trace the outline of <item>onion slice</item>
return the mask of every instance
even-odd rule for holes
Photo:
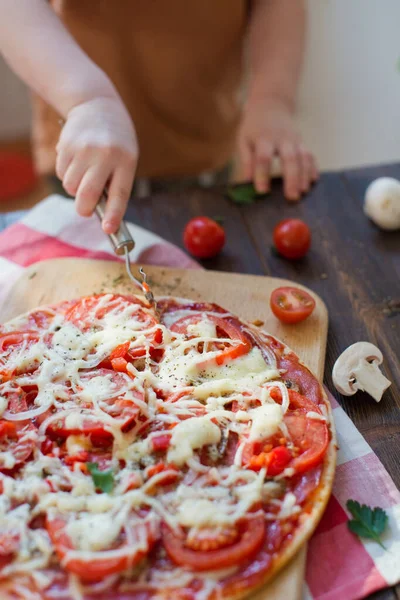
[[[2,418],[9,421],[24,421],[29,420],[38,416],[44,413],[50,408],[51,404],[40,406],[34,409],[21,412],[17,413],[13,413],[7,410],[3,413]]]

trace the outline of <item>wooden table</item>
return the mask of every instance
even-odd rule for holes
[[[376,453],[396,483],[400,488],[400,373],[399,369],[400,343],[400,232],[381,232],[363,215],[362,206],[365,189],[370,181],[380,176],[392,176],[400,179],[400,164],[371,168],[324,174],[312,191],[300,204],[290,204],[283,199],[280,181],[274,183],[271,195],[251,205],[239,206],[224,197],[224,189],[195,190],[172,194],[160,194],[136,201],[128,208],[127,219],[153,231],[182,247],[182,231],[187,221],[194,216],[203,215],[223,218],[227,242],[222,254],[214,259],[202,262],[205,267],[225,271],[277,276],[294,280],[309,287],[322,297],[329,309],[330,321],[325,376],[328,387],[332,390],[331,370],[337,357],[347,346],[357,341],[366,340],[378,345],[385,357],[383,371],[393,383],[378,405],[368,395],[361,393],[349,398],[339,397],[340,403]],[[283,218],[298,217],[304,219],[312,230],[312,247],[307,257],[298,262],[286,261],[271,252],[273,226]],[[373,594],[370,599],[389,600],[400,599],[400,585],[393,589]]]

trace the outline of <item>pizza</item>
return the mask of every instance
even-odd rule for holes
[[[90,600],[208,600],[244,598],[275,575],[308,539],[317,524],[329,497],[335,464],[335,440],[329,403],[321,385],[294,353],[281,342],[216,305],[169,297],[158,300],[158,314],[142,298],[109,293],[89,296],[32,311],[0,326],[0,595],[1,599]]]

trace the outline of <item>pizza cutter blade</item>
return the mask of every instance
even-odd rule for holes
[[[131,281],[143,292],[146,299],[156,312],[157,314],[157,305],[153,294],[149,286],[146,281],[147,277],[141,266],[139,270],[140,279],[133,276],[129,253],[133,250],[135,243],[130,234],[126,223],[122,220],[120,227],[116,233],[108,235],[112,246],[116,255],[120,256],[124,255],[126,271]],[[101,223],[104,217],[107,199],[106,191],[104,192],[95,209],[95,212]]]

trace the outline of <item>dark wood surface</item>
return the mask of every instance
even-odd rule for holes
[[[333,392],[331,373],[336,357],[350,344],[363,340],[372,342],[382,350],[384,357],[383,372],[393,383],[379,404],[363,393],[347,398],[335,394],[344,409],[372,447],[396,483],[400,488],[400,371],[399,366],[400,346],[400,232],[384,232],[377,229],[363,214],[362,207],[366,187],[374,179],[381,176],[391,176],[400,179],[400,164],[323,174],[311,193],[298,204],[290,204],[283,199],[281,182],[275,181],[271,194],[250,205],[238,206],[225,197],[223,188],[197,189],[171,194],[160,194],[134,201],[128,209],[127,219],[153,231],[182,248],[182,231],[188,220],[195,216],[204,215],[223,218],[227,241],[223,253],[214,259],[203,262],[204,267],[217,270],[282,277],[291,279],[307,286],[320,295],[328,307],[330,320],[325,375],[325,382]],[[282,219],[292,217],[304,218],[312,230],[312,247],[307,257],[297,262],[290,262],[271,253],[273,227]],[[400,600],[400,586],[396,589],[387,590],[371,595],[371,600]]]

